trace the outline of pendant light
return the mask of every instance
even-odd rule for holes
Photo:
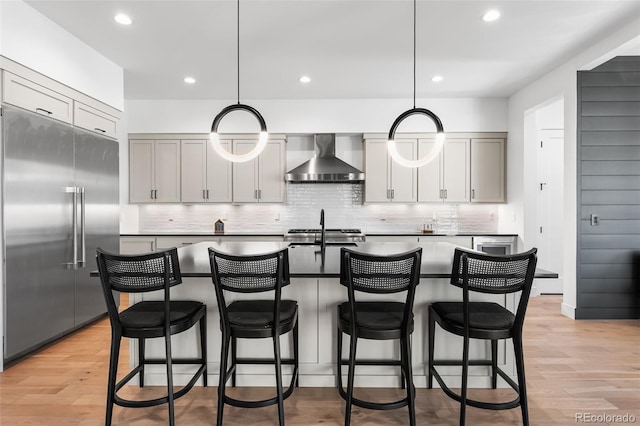
[[[233,162],[244,162],[252,160],[260,154],[266,145],[268,140],[268,134],[265,121],[261,114],[254,108],[248,105],[240,103],[240,61],[239,57],[240,53],[240,39],[239,35],[240,17],[240,13],[239,0],[237,0],[237,103],[227,106],[214,118],[211,129],[210,140],[216,153],[226,160]],[[246,111],[253,115],[257,120],[260,126],[260,131],[259,140],[256,146],[250,152],[243,154],[234,154],[224,149],[220,143],[218,132],[218,128],[221,120],[228,114],[234,111]]]
[[[405,167],[414,168],[424,166],[438,156],[444,145],[445,137],[443,126],[441,121],[438,116],[429,110],[424,108],[416,108],[415,102],[416,96],[416,0],[413,1],[413,9],[413,108],[406,111],[396,118],[390,129],[388,137],[388,151],[393,160],[397,163]],[[409,160],[401,156],[397,149],[395,139],[395,133],[398,127],[403,120],[412,115],[424,115],[432,119],[436,127],[436,143],[428,153],[423,157],[417,160]]]

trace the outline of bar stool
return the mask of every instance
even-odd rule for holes
[[[413,383],[410,336],[414,329],[413,308],[415,289],[419,282],[422,249],[418,248],[404,253],[388,255],[370,255],[342,248],[341,255],[340,283],[348,288],[348,301],[337,306],[337,338],[338,392],[346,402],[345,415],[345,425],[350,425],[352,405],[374,410],[389,410],[408,406],[410,425],[415,426],[415,389]],[[356,365],[388,365],[400,367],[402,388],[406,388],[406,397],[395,402],[379,403],[362,400],[353,396]],[[400,343],[400,360],[379,359],[375,360],[357,360],[356,355],[358,338],[377,340],[391,340],[398,339]],[[356,292],[361,292],[387,295],[393,293],[406,292],[405,302],[383,301],[357,301]],[[342,359],[342,343],[343,333],[350,336],[349,360]],[[345,363],[348,367],[347,391],[342,386],[342,367]]]
[[[179,301],[170,299],[170,288],[182,282],[177,253],[175,248],[160,252],[141,255],[120,255],[112,254],[97,248],[97,263],[108,311],[112,332],[109,367],[106,413],[106,426],[111,424],[114,404],[125,407],[148,407],[168,403],[169,411],[169,424],[174,426],[174,400],[186,394],[202,376],[204,386],[207,386],[206,321],[206,305],[197,301]],[[140,387],[144,386],[145,365],[162,364],[166,365],[167,382],[167,396],[149,400],[129,400],[118,396],[117,392],[134,377],[139,374]],[[187,330],[199,322],[200,346],[201,354],[200,358],[179,359],[172,358],[171,336]],[[117,370],[120,347],[122,337],[138,339],[139,363],[123,379],[116,383]],[[115,302],[113,292],[137,293],[150,292],[162,289],[162,300],[137,302],[119,313]],[[187,384],[175,393],[173,387],[173,364],[194,364],[200,366]],[[145,354],[145,339],[163,337],[165,342],[166,359],[146,359]]]
[[[222,426],[224,404],[246,408],[263,407],[278,404],[279,425],[284,425],[284,400],[291,396],[298,382],[298,306],[295,300],[281,300],[281,288],[290,284],[288,256],[288,249],[257,255],[229,255],[209,248],[210,265],[220,316],[222,336],[220,371],[218,393],[217,425]],[[250,401],[234,399],[225,394],[226,384],[231,375],[234,388],[236,383],[236,367],[241,364],[267,364],[275,366],[276,389],[276,397],[258,401]],[[273,358],[237,358],[237,338],[251,339],[268,338],[273,339]],[[227,304],[224,291],[243,293],[274,292],[270,300],[237,300]],[[280,336],[293,331],[293,358],[281,359]],[[293,372],[291,382],[287,390],[283,392],[281,365],[293,365]],[[228,368],[228,361],[231,344],[231,364]]]
[[[511,409],[520,406],[524,425],[529,425],[522,341],[522,331],[524,319],[535,271],[537,249],[534,248],[524,253],[511,255],[494,255],[457,249],[454,253],[451,284],[463,289],[463,302],[434,302],[429,307],[429,329],[428,350],[429,354],[428,389],[432,388],[434,376],[447,396],[461,403],[460,414],[460,425],[465,425],[465,413],[467,405],[479,408],[497,410]],[[497,388],[497,376],[502,377],[518,394],[512,401],[495,403],[474,400],[467,397],[468,369],[469,365],[491,366],[492,389]],[[434,360],[435,325],[437,322],[443,330],[463,337],[463,349],[462,360]],[[513,341],[518,384],[514,382],[497,364],[497,340],[509,338]],[[521,291],[515,314],[495,302],[469,302],[469,291],[493,294],[506,294]],[[462,385],[460,394],[456,394],[446,385],[435,367],[441,365],[462,365]],[[491,359],[469,360],[469,339],[483,339],[491,341]]]

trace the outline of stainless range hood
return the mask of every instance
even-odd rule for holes
[[[285,174],[285,181],[292,183],[360,183],[364,181],[364,173],[335,156],[335,134],[314,134],[315,156],[309,160]]]

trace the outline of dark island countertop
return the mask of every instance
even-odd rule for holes
[[[202,242],[178,249],[181,270],[183,277],[211,277],[208,255],[208,247],[230,254],[258,254],[289,247],[290,277],[319,278],[338,278],[340,269],[340,246],[327,246],[324,252],[317,246],[310,245],[290,247],[288,243],[272,242]],[[364,242],[347,248],[373,254],[388,254],[404,252],[419,247],[423,248],[421,270],[421,278],[449,278],[455,245],[444,242],[425,242],[421,243],[407,242],[375,242],[368,243]],[[558,274],[537,268],[535,278],[557,278]]]

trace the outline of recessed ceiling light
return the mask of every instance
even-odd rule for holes
[[[499,11],[495,10],[489,10],[482,16],[483,21],[487,22],[491,22],[495,21],[500,18],[501,15]]]
[[[117,14],[114,18],[117,23],[124,25],[130,25],[132,22],[131,18],[128,15],[124,14],[120,13],[122,14]]]
[[[194,84],[196,82],[195,78],[191,77],[190,78],[189,76],[184,78],[184,82],[190,84]]]
[[[434,82],[441,82],[443,79],[443,77],[439,75],[434,75],[436,76],[431,77],[431,81]]]
[[[308,76],[301,76],[299,79],[300,82],[303,83],[309,83],[311,80],[312,79]]]

